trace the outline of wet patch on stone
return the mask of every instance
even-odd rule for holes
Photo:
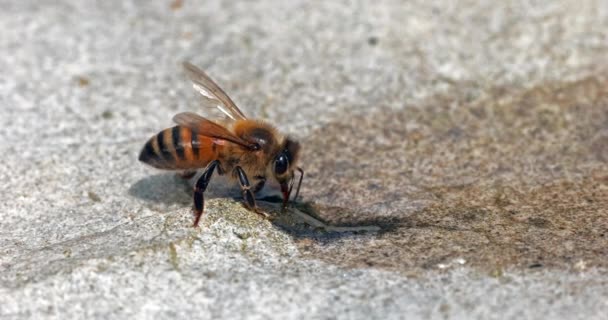
[[[307,171],[302,193],[317,217],[333,225],[358,225],[385,221],[389,231],[355,237],[338,237],[316,233],[300,234],[291,230],[303,255],[347,267],[376,267],[399,271],[442,268],[452,265],[466,264],[494,273],[505,268],[557,268],[571,270],[590,267],[608,267],[608,174],[606,161],[608,128],[608,80],[598,75],[567,83],[553,83],[527,89],[498,88],[485,90],[474,99],[464,90],[435,98],[423,105],[405,107],[403,111],[388,110],[371,114],[350,117],[324,127],[304,141],[304,157],[302,164]]]

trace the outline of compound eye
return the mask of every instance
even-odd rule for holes
[[[274,170],[276,174],[280,175],[284,174],[287,170],[289,165],[289,162],[287,156],[283,153],[281,153],[275,160],[274,166]]]

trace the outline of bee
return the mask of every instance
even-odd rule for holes
[[[296,169],[300,174],[293,202],[297,199],[305,171],[297,166],[300,149],[300,143],[292,138],[281,134],[272,125],[260,120],[248,119],[225,92],[204,72],[188,62],[184,62],[183,66],[193,86],[202,96],[204,104],[220,111],[224,118],[214,121],[191,112],[178,113],[172,120],[178,125],[163,130],[149,139],[140,152],[139,161],[159,169],[180,171],[183,178],[190,178],[195,175],[197,169],[205,169],[194,185],[193,196],[195,217],[193,227],[198,226],[204,209],[204,193],[215,171],[220,175],[228,174],[239,183],[245,204],[251,210],[267,217],[268,215],[257,207],[254,195],[263,188],[268,177],[275,179],[279,183],[283,198],[283,209],[288,204],[294,184]],[[250,185],[250,177],[254,183]]]

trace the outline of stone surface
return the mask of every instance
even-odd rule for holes
[[[598,1],[555,1],[548,4],[523,1],[466,1],[430,4],[424,1],[325,2],[115,1],[2,1],[0,49],[0,134],[2,159],[0,193],[0,318],[203,318],[291,319],[514,318],[601,319],[608,311],[608,33],[608,4]],[[268,120],[303,141],[305,177],[300,204],[281,213],[271,187],[259,204],[276,217],[270,222],[242,208],[235,187],[226,181],[214,180],[207,195],[207,210],[199,229],[192,228],[190,185],[171,174],[148,169],[136,161],[141,146],[151,135],[168,126],[174,113],[190,110],[204,113],[179,66],[187,59],[207,70],[248,114]]]

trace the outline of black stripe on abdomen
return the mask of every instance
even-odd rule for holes
[[[152,145],[152,139],[151,139],[146,142],[146,143],[140,153],[138,160],[145,163],[148,163],[153,159],[157,157],[156,153]]]
[[[198,134],[197,136],[196,132],[192,131],[191,136],[191,144],[193,156],[196,159],[200,158],[199,157],[199,155],[200,143],[198,139]]]
[[[174,147],[176,151],[176,155],[179,160],[184,160],[185,158],[185,152],[183,143],[180,142],[181,138],[180,129],[184,130],[186,130],[178,126],[176,126],[171,129],[173,147]]]
[[[169,163],[171,163],[174,159],[173,155],[171,151],[171,146],[170,146],[165,142],[168,140],[170,144],[173,140],[164,138],[171,132],[168,129],[163,131],[157,135],[157,142],[159,149],[160,154],[159,155],[162,159]]]

